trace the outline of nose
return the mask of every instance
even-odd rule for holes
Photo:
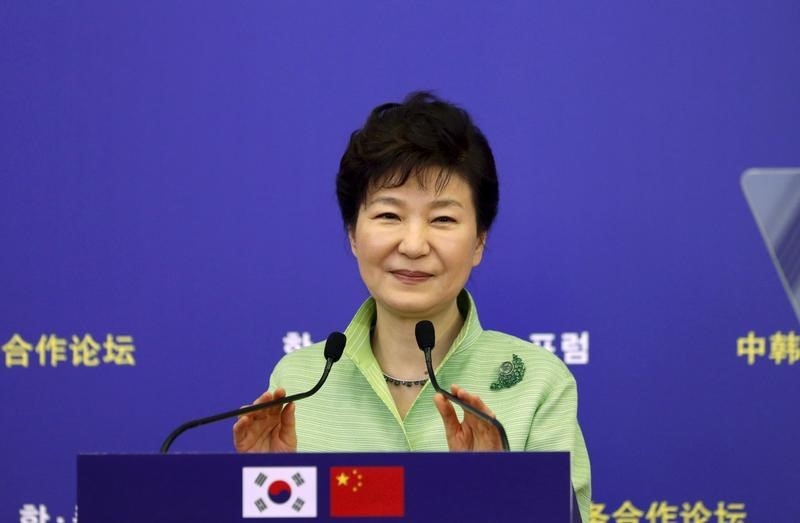
[[[418,258],[429,254],[430,250],[430,245],[428,239],[428,233],[426,224],[420,223],[409,223],[403,230],[398,247],[398,251],[405,256],[412,258]]]

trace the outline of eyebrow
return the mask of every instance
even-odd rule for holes
[[[400,199],[388,196],[378,196],[368,201],[367,206],[379,203],[400,207],[404,207],[404,202]],[[451,207],[464,207],[462,203],[455,199],[449,198],[439,199],[433,201],[430,207],[435,209]]]

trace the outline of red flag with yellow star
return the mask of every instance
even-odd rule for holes
[[[341,466],[330,468],[330,516],[335,517],[404,517],[404,470],[402,466]]]

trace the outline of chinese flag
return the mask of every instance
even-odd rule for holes
[[[332,517],[404,517],[404,470],[402,466],[341,466],[330,468],[330,513]]]

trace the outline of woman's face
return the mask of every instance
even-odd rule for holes
[[[368,193],[365,204],[360,209],[354,230],[350,231],[351,248],[358,261],[360,274],[370,293],[381,308],[400,317],[431,319],[455,304],[455,298],[464,286],[472,269],[480,263],[485,243],[485,234],[477,234],[477,220],[470,187],[461,177],[454,175],[441,191],[436,192],[434,176],[429,175],[423,188],[416,177],[412,177],[401,187],[374,190]]]

